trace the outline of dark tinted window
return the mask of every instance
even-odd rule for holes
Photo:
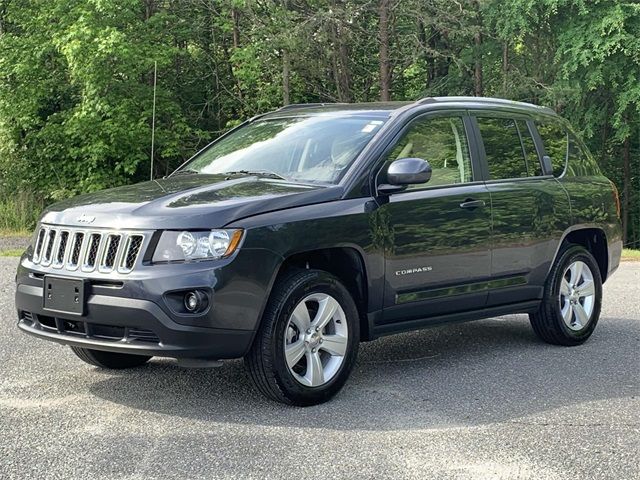
[[[427,160],[432,168],[432,177],[428,183],[408,186],[410,189],[421,188],[428,186],[447,185],[468,182],[472,181],[472,170],[468,144],[463,122],[461,117],[439,117],[419,119],[414,121],[392,150],[387,159],[387,166],[396,159],[415,157]]]
[[[528,176],[540,176],[543,174],[539,156],[536,149],[535,144],[526,121],[520,120],[516,121],[521,138],[526,160]]]
[[[528,176],[527,165],[520,136],[514,120],[505,118],[498,118],[478,117],[477,119],[484,146],[491,179],[504,179],[526,177]]]
[[[546,153],[552,159],[553,175],[557,177],[561,175],[564,171],[566,162],[568,147],[568,138],[566,130],[560,122],[552,121],[536,123],[538,131],[543,141]]]
[[[568,155],[567,174],[577,176],[599,175],[600,171],[596,162],[582,142],[575,137],[576,136],[569,132],[568,141]]]

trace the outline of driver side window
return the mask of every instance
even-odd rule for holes
[[[385,170],[391,162],[403,158],[420,158],[428,161],[432,168],[432,176],[428,183],[408,186],[408,190],[427,187],[471,182],[473,178],[471,161],[467,139],[462,118],[458,117],[435,117],[415,120],[387,156]]]

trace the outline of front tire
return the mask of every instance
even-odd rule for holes
[[[275,286],[262,319],[260,327],[251,349],[245,358],[245,365],[252,381],[258,390],[270,399],[291,405],[306,406],[323,403],[333,397],[344,385],[356,360],[359,341],[359,318],[357,309],[349,292],[335,276],[320,270],[292,271],[283,277]]]
[[[100,368],[109,369],[124,369],[138,367],[148,362],[153,357],[139,355],[116,353],[78,347],[71,347],[71,349],[80,359],[89,364]]]
[[[543,300],[539,309],[535,314],[530,314],[530,321],[534,331],[545,342],[558,345],[573,346],[584,343],[592,334],[597,324],[601,310],[602,282],[598,265],[592,254],[583,247],[575,245],[569,245],[559,256],[550,273],[545,287]]]

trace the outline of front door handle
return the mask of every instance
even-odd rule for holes
[[[460,208],[467,209],[472,209],[485,207],[486,205],[485,201],[483,200],[466,199],[463,203],[460,204]]]

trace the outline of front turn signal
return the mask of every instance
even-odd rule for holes
[[[238,247],[242,239],[244,230],[240,229],[234,231],[231,237],[229,244],[225,253],[222,257],[227,257],[233,254]]]

